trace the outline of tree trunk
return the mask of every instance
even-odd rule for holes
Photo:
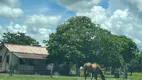
[[[121,77],[121,66],[119,69],[119,77]]]
[[[111,75],[114,75],[115,71],[115,68],[112,67],[111,70]]]
[[[66,65],[67,67],[67,75],[69,75],[70,71],[70,65],[68,61]]]
[[[112,75],[112,67],[110,67],[110,78]]]
[[[124,71],[123,78],[126,79],[127,79],[128,75],[127,70],[127,66],[126,63],[123,67]]]
[[[130,68],[130,76],[132,76],[132,68],[130,66],[129,70]]]
[[[76,76],[80,76],[80,73],[78,61],[76,61]]]

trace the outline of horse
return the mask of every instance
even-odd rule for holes
[[[86,62],[88,63],[85,63],[83,67],[84,71],[85,80],[86,80],[87,76],[88,71],[89,72],[93,74],[92,75],[91,80],[93,79],[93,75],[94,76],[96,80],[97,80],[97,75],[100,74],[101,75],[101,79],[104,80],[105,80],[105,77],[99,64],[95,63],[91,64],[93,63]]]

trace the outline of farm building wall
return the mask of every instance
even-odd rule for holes
[[[7,71],[9,67],[9,63],[10,53],[7,48],[3,47],[1,51],[0,52],[0,56],[2,57],[1,60],[1,67],[0,65],[1,72],[6,72]]]
[[[11,53],[10,54],[10,64],[12,64],[14,66],[19,64],[19,58],[15,55]]]
[[[17,57],[14,53],[10,52],[5,46],[1,49],[0,53],[1,59],[2,57],[0,64],[0,72],[6,72],[10,69],[9,68],[11,64],[14,68],[14,73],[25,74],[46,74],[50,72],[46,69],[46,66],[47,64],[45,59],[27,59],[23,59],[26,60],[26,62],[25,64],[20,64],[20,59],[22,59],[24,58],[21,58]],[[32,60],[33,62],[33,64],[31,65],[27,64],[28,61],[29,63],[29,60]]]

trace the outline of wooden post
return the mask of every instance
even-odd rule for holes
[[[52,63],[51,62],[50,73],[51,78],[52,78],[53,72],[53,70],[54,64]]]
[[[13,66],[11,61],[10,63],[8,72],[11,77],[13,74]]]

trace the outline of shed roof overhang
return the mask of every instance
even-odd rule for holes
[[[40,54],[28,53],[23,53],[13,52],[13,54],[20,58],[35,59],[47,59],[47,56],[49,55],[44,54]]]

